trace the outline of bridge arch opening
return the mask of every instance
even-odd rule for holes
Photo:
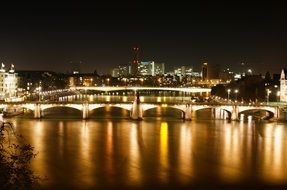
[[[185,114],[183,110],[171,107],[166,107],[159,106],[152,108],[148,109],[143,112],[143,117],[151,117],[149,118],[155,117],[170,118],[174,118],[179,119],[183,118]]]
[[[213,108],[209,107],[205,107],[207,108],[203,108],[195,110],[194,110],[192,114],[192,118],[199,119],[212,119],[213,117]]]
[[[9,107],[9,106],[5,108],[2,108],[3,113],[4,113],[3,117],[10,118],[8,117],[12,117],[29,118],[34,118],[34,110],[30,109],[31,108],[21,107]]]
[[[55,106],[57,107],[52,107],[42,110],[41,115],[42,118],[63,118],[78,119],[82,118],[82,111],[75,108],[64,106]]]
[[[268,110],[262,109],[248,109],[250,110],[245,110],[239,113],[239,118],[241,114],[244,114],[244,120],[247,120],[248,116],[253,116],[251,117],[255,120],[268,120],[274,117],[274,113]]]
[[[130,116],[130,111],[126,109],[119,107],[115,106],[111,106],[107,105],[102,107],[96,108],[94,109],[89,111],[89,118],[129,118]]]

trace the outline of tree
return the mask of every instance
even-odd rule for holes
[[[37,155],[33,152],[34,148],[30,144],[26,144],[22,136],[18,135],[14,132],[13,127],[11,123],[5,122],[0,121],[1,126],[0,131],[0,189],[30,189],[33,185],[37,183],[39,179],[33,172],[30,167],[30,161]],[[18,141],[12,143],[12,135]]]

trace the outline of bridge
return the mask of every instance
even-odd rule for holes
[[[31,110],[34,114],[34,118],[41,118],[45,117],[44,111],[51,108],[65,107],[78,110],[82,112],[82,119],[89,119],[89,113],[93,110],[105,107],[107,106],[120,108],[129,111],[131,119],[142,119],[144,116],[144,112],[151,109],[160,107],[165,108],[172,108],[178,110],[182,113],[182,118],[186,120],[190,120],[194,118],[196,112],[200,110],[207,109],[211,109],[212,117],[215,119],[224,119],[237,120],[242,119],[243,114],[249,111],[264,111],[267,113],[266,118],[272,118],[279,119],[281,115],[279,107],[275,106],[267,105],[252,105],[230,104],[207,103],[209,102],[202,103],[180,102],[175,103],[167,102],[162,103],[158,102],[150,103],[141,103],[137,98],[132,102],[90,102],[86,101],[82,102],[33,102],[27,103],[23,102],[15,103],[6,103],[0,104],[0,109],[4,109],[13,107],[23,109]]]
[[[167,91],[176,91],[180,92],[197,93],[210,93],[212,89],[208,88],[192,87],[139,87],[129,86],[115,87],[111,86],[101,87],[89,87],[77,86],[75,87],[70,87],[70,90],[90,90],[107,92],[116,91],[144,91],[148,90]]]

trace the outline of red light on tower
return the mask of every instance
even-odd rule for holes
[[[139,48],[140,47],[136,46],[132,48],[133,54],[133,59],[132,64],[133,62],[132,67],[132,73],[133,75],[137,75],[138,73],[139,56]]]

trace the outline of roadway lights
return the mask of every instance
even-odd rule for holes
[[[235,89],[234,93],[235,91],[235,97],[237,103],[237,95],[239,91],[237,90],[239,89]]]

